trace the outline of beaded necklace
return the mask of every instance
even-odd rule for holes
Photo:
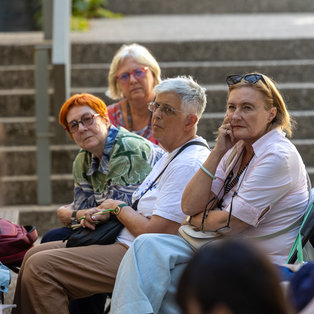
[[[238,182],[242,173],[246,170],[249,164],[254,156],[254,152],[252,156],[246,165],[240,170],[238,172],[235,178],[231,181],[231,179],[233,176],[233,168],[230,172],[225,180],[224,184],[221,188],[217,195],[220,195],[221,191],[224,190],[224,194],[218,202],[216,206],[218,208],[222,209],[223,198],[225,194],[227,194]],[[218,199],[217,196],[215,196],[209,200],[205,207],[203,215],[201,225],[201,229],[199,230],[203,231],[204,229],[204,223],[208,216],[209,211],[213,209],[216,203],[214,202]],[[231,204],[228,218],[227,225],[223,228],[229,228],[230,221],[231,217],[233,198],[237,195],[237,191],[235,191],[232,196]],[[243,154],[244,150],[239,156],[235,164],[237,164],[237,163]],[[240,186],[242,182],[244,177],[243,177],[240,183]]]
[[[237,174],[231,182],[227,183],[224,189],[224,194],[227,194],[238,182],[241,175],[245,170],[248,166],[254,155],[254,152],[252,156],[246,165],[240,170],[239,170]]]

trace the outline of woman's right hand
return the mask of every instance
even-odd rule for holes
[[[74,209],[74,203],[72,202],[73,203],[64,205],[57,209],[57,215],[60,221],[66,226],[70,225],[71,223],[71,219],[72,213]]]
[[[228,117],[227,113],[224,118],[223,122],[219,128],[218,129],[218,135],[216,141],[215,149],[220,151],[222,155],[226,153],[231,147],[233,147],[236,142],[237,142],[233,135],[233,130],[228,118]]]

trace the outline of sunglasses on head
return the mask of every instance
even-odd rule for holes
[[[229,86],[237,84],[243,79],[246,82],[250,84],[254,84],[261,80],[267,88],[269,88],[263,76],[264,75],[253,73],[249,74],[247,74],[243,75],[235,74],[227,76],[226,81],[228,85]]]

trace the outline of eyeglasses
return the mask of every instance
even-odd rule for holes
[[[250,74],[243,75],[235,74],[227,76],[226,81],[228,85],[229,86],[234,85],[238,83],[243,79],[248,83],[251,84],[256,84],[260,79],[264,84],[266,86],[269,90],[269,88],[264,78],[261,74],[252,73]]]
[[[215,230],[211,230],[211,232],[217,232],[221,234],[223,234],[228,233],[231,229],[230,224],[232,211],[233,199],[237,194],[237,192],[234,192],[234,194],[232,196],[230,208],[227,220],[226,225]],[[207,204],[205,208],[203,213],[200,231],[204,232],[204,228],[205,220],[207,219],[209,211],[212,210],[212,205],[209,209],[208,207],[211,202],[213,205],[216,204],[217,197],[213,197]]]
[[[146,73],[149,68],[147,67],[143,67],[134,70],[130,72],[125,72],[115,77],[123,83],[125,83],[129,81],[131,75],[133,75],[134,78],[139,79],[143,78],[144,77]]]
[[[83,126],[89,126],[93,124],[94,122],[94,118],[98,116],[100,116],[100,114],[92,114],[89,113],[82,115],[81,120],[74,120],[68,123],[68,124],[67,128],[64,129],[68,131],[72,134],[78,131],[80,122]]]
[[[158,109],[160,109],[161,112],[166,114],[168,116],[175,115],[176,112],[185,112],[180,110],[175,109],[169,105],[168,104],[164,104],[162,105],[154,101],[148,104],[148,108],[151,112],[155,112]]]
[[[249,165],[255,154],[254,153],[250,159],[247,164],[243,167],[241,171],[237,173],[237,174],[232,181],[234,174],[234,168],[231,170],[225,180],[223,185],[217,195],[221,195],[219,194],[224,190],[224,194],[220,200],[215,196],[208,201],[204,209],[201,224],[201,231],[204,231],[204,225],[207,218],[210,210],[213,210],[215,206],[221,209],[222,204],[224,195],[228,193],[238,182],[237,190],[239,190],[240,186],[241,186]],[[226,225],[215,230],[212,230],[212,232],[217,232],[222,234],[227,233],[231,230],[230,224],[232,215],[233,201],[234,197],[238,195],[238,192],[234,191],[231,197],[230,207]],[[240,154],[234,165],[235,166],[239,161],[242,154]],[[239,183],[240,176],[243,174],[241,181]]]

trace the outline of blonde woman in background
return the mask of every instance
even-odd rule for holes
[[[108,107],[108,113],[111,121],[116,127],[121,126],[137,134],[146,138],[155,143],[158,142],[152,137],[151,120],[152,115],[148,108],[148,104],[154,100],[155,95],[153,90],[154,86],[160,83],[160,67],[153,55],[143,46],[134,43],[130,45],[123,45],[116,53],[112,61],[108,77],[109,89],[107,93],[109,97],[115,100],[120,100]]]

